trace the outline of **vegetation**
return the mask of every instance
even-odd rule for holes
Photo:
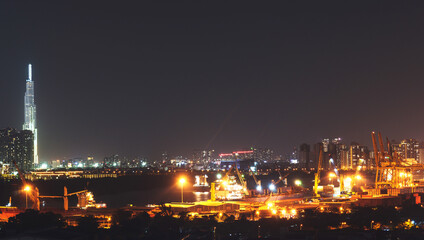
[[[293,219],[281,219],[277,217],[251,221],[247,220],[248,215],[244,215],[237,219],[233,216],[224,214],[199,217],[194,217],[184,213],[174,214],[171,209],[164,207],[161,212],[152,217],[145,212],[134,215],[130,212],[122,210],[117,211],[111,219],[112,225],[110,229],[100,229],[96,218],[92,216],[81,217],[78,221],[78,227],[67,226],[60,215],[51,213],[41,213],[33,210],[29,210],[9,219],[8,223],[1,226],[0,237],[24,236],[51,236],[67,238],[92,239],[223,239],[291,238],[304,239],[310,238],[323,239],[338,237],[362,239],[371,236],[375,238],[415,239],[424,234],[424,208],[419,205],[411,205],[402,207],[355,208],[343,213],[336,209],[330,209],[326,211],[311,209],[299,212],[299,218]]]

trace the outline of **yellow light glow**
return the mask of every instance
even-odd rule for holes
[[[296,215],[297,213],[296,209],[292,209],[291,212],[292,215]]]
[[[259,215],[261,213],[258,211],[256,211],[256,214]]]
[[[24,187],[24,191],[29,192],[31,189],[32,188],[28,185],[27,185]]]
[[[286,209],[284,209],[281,211],[284,216],[287,212]]]
[[[356,175],[356,179],[359,180],[363,179],[362,178],[361,175]]]
[[[273,205],[273,203],[269,203],[267,204],[268,208],[271,208]]]
[[[180,178],[179,180],[180,184],[184,184],[186,181],[186,179],[184,178]]]
[[[220,212],[219,215],[219,217],[222,217],[223,215],[224,214]]]
[[[329,177],[332,178],[336,177],[336,174],[332,172],[330,174],[329,172]]]

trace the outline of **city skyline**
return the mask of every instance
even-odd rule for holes
[[[346,142],[356,141],[371,147],[370,131],[379,130],[393,139],[413,138],[424,139],[423,115],[419,110],[420,92],[423,74],[420,63],[424,55],[420,44],[424,38],[424,33],[418,25],[424,18],[420,12],[424,5],[361,3],[316,4],[304,5],[296,3],[261,6],[247,3],[243,6],[229,4],[227,9],[199,4],[190,6],[186,9],[177,4],[132,3],[118,6],[107,1],[99,5],[89,2],[84,10],[79,7],[79,3],[53,4],[24,2],[1,2],[0,14],[1,25],[5,32],[0,44],[4,50],[0,58],[0,87],[5,90],[0,99],[0,105],[5,112],[0,120],[0,128],[21,126],[22,121],[22,98],[23,80],[27,74],[24,67],[30,62],[36,66],[34,77],[37,82],[37,125],[41,161],[88,155],[100,158],[118,153],[159,159],[161,153],[165,151],[188,156],[194,149],[214,149],[225,152],[252,146],[270,147],[281,153],[288,153],[292,148],[304,142],[315,143],[328,136],[342,136]]]

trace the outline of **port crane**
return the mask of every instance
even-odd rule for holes
[[[262,191],[262,189],[261,180],[258,180],[256,177],[255,173],[252,171],[250,172],[252,172],[252,176],[256,184],[256,189],[258,192]]]
[[[47,198],[54,198],[58,199],[62,198],[64,202],[64,210],[67,211],[69,207],[68,206],[68,197],[75,195],[78,197],[78,202],[81,208],[82,207],[86,207],[87,205],[87,197],[89,193],[86,189],[84,190],[72,193],[68,193],[66,185],[64,188],[64,195],[62,196],[41,196],[40,197],[38,188],[32,184],[28,183],[25,178],[19,167],[17,165],[15,161],[13,161],[13,163],[24,186],[30,186],[31,190],[27,193],[33,203],[32,208],[39,211],[40,209],[40,199]]]
[[[378,145],[377,143],[376,132],[371,133],[375,157],[376,170],[375,187],[376,189],[408,187],[413,185],[412,170],[420,170],[424,169],[424,165],[414,162],[409,162],[402,158],[398,152],[393,150],[389,141],[386,137],[387,145],[387,150],[385,149],[383,139],[380,132],[378,134]]]
[[[322,146],[320,146],[319,158],[318,163],[317,172],[315,173],[314,184],[314,189],[313,189],[315,197],[320,197],[320,195],[318,193],[318,186],[320,182],[320,174],[322,166]]]
[[[64,192],[63,196],[38,196],[38,198],[44,198],[59,199],[63,199],[64,203],[64,210],[67,211],[68,211],[69,207],[68,197],[75,195],[77,194],[79,207],[86,207],[87,203],[86,199],[87,197],[88,190],[84,190],[72,193],[68,193],[67,187],[65,185],[64,188]]]
[[[275,182],[273,179],[272,182],[275,186],[282,181],[289,175],[291,174],[289,173],[288,173],[283,176],[282,175],[280,171],[278,171],[279,175],[279,179]]]
[[[18,174],[24,186],[24,187],[29,185],[31,190],[27,193],[31,200],[33,204],[31,209],[40,210],[40,202],[38,197],[39,193],[39,192],[38,188],[34,186],[34,185],[27,182],[23,174],[15,161],[12,161],[15,167],[18,172]]]

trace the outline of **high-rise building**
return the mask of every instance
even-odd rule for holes
[[[424,151],[420,150],[422,151],[419,150],[423,148],[423,144],[418,141],[414,139],[405,139],[400,142],[400,143],[394,140],[393,139],[391,143],[392,151],[393,151],[398,153],[402,159],[414,159],[419,162],[420,162],[423,157],[422,157],[420,153]]]
[[[268,148],[251,148],[253,151],[253,157],[256,162],[260,163],[264,163],[271,162],[273,159],[274,152],[272,149]]]
[[[195,164],[199,164],[204,165],[210,164],[213,161],[214,157],[215,150],[207,149],[203,149],[205,150],[194,150],[193,153],[193,160]]]
[[[367,147],[359,145],[358,143],[352,142],[350,148],[350,153],[349,151],[350,159],[350,163],[352,167],[351,168],[355,170],[361,170],[363,167],[368,168],[372,166],[369,156],[369,151]]]
[[[305,168],[308,169],[310,168],[311,158],[310,145],[304,143],[300,145],[299,150],[299,163],[301,168]]]
[[[338,150],[340,154],[340,169],[345,170],[347,170],[352,168],[349,155],[350,148],[346,145],[345,144],[341,144],[338,149]]]
[[[33,134],[31,131],[27,130],[18,131],[17,129],[10,128],[0,130],[0,161],[4,164],[11,166],[13,165],[13,161],[15,161],[19,168],[24,171],[29,170],[33,167],[33,146],[34,148],[33,139]]]
[[[110,156],[104,158],[103,166],[106,167],[121,167],[121,163],[122,163],[120,156],[117,154]]]
[[[28,78],[26,81],[26,90],[24,98],[24,113],[25,121],[23,125],[23,130],[28,130],[32,132],[33,134],[33,164],[34,166],[38,165],[38,149],[37,138],[36,115],[36,107],[34,99],[34,83],[32,79],[32,66],[30,63],[28,66]]]

